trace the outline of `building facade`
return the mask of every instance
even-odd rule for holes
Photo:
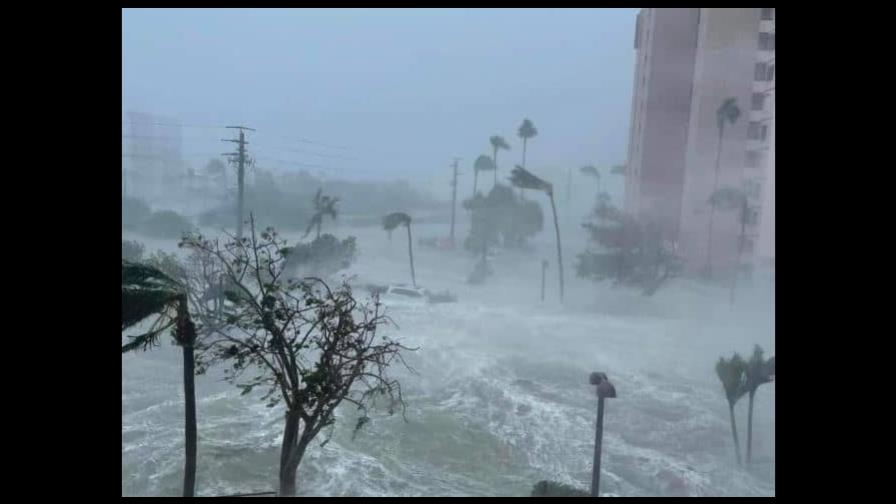
[[[636,46],[637,50],[625,202],[626,210],[642,220],[660,224],[667,238],[677,244],[678,253],[685,258],[689,272],[731,271],[737,260],[741,230],[741,211],[710,208],[709,199],[715,190],[732,187],[742,190],[749,196],[743,259],[774,253],[774,158],[773,154],[774,92],[774,9],[728,8],[651,8],[640,11],[636,24]],[[717,111],[727,98],[734,98],[741,112],[737,122],[724,124],[721,137]]]

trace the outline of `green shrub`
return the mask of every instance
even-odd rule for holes
[[[288,254],[286,267],[289,271],[303,275],[312,275],[325,276],[350,266],[357,254],[357,246],[355,236],[350,236],[340,242],[336,237],[330,234],[324,234],[309,243],[301,243],[292,248]]]
[[[195,226],[187,219],[176,212],[168,210],[155,212],[147,219],[143,223],[140,227],[140,231],[149,236],[160,238],[178,239],[185,233],[194,230]]]
[[[126,229],[136,229],[151,215],[151,210],[148,204],[142,200],[134,198],[122,198],[122,227]]]
[[[144,245],[137,241],[128,241],[122,240],[122,259],[134,262],[141,262],[145,249]]]

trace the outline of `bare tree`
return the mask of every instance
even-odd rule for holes
[[[326,427],[334,425],[336,408],[345,401],[360,409],[356,432],[370,419],[367,414],[377,398],[385,398],[390,415],[399,407],[404,416],[404,405],[399,382],[387,376],[387,370],[396,358],[404,365],[400,350],[412,350],[376,332],[379,325],[388,323],[377,297],[365,304],[358,303],[347,283],[333,290],[322,280],[310,277],[302,280],[287,279],[283,272],[286,255],[291,250],[272,228],[256,233],[254,218],[250,216],[250,236],[240,239],[232,239],[224,244],[195,235],[185,236],[182,245],[219,264],[224,272],[226,303],[222,314],[225,324],[217,324],[201,348],[203,363],[226,362],[225,377],[248,394],[256,387],[266,390],[261,398],[272,408],[282,401],[286,407],[279,471],[279,496],[296,495],[296,475],[298,467],[312,440]]]

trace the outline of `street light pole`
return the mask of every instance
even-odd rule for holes
[[[598,404],[594,454],[592,476],[591,497],[599,497],[599,484],[602,446],[604,403],[604,398],[616,398],[615,388],[609,381],[605,373],[599,372],[592,372],[589,378],[590,385],[597,385]]]

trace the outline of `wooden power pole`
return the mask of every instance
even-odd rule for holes
[[[249,143],[245,139],[244,130],[256,131],[254,129],[243,126],[228,126],[225,128],[234,129],[239,129],[239,139],[223,139],[222,141],[232,142],[238,144],[238,151],[234,153],[237,157],[238,167],[238,172],[237,176],[238,186],[237,217],[237,239],[242,239],[244,207],[244,183],[246,163],[246,150],[245,146]]]

